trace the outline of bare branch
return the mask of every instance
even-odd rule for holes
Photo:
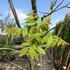
[[[62,30],[64,26],[64,23],[63,25],[59,30],[57,34],[58,37],[62,31]]]
[[[6,22],[7,20],[10,16],[9,13],[5,19]]]
[[[64,1],[65,0],[62,0],[59,4],[54,10],[58,8]],[[50,13],[47,12],[48,13],[37,10],[41,13],[49,15],[48,14]],[[57,3],[57,0],[56,0],[54,4],[53,3],[52,7],[56,5],[55,4]],[[49,12],[51,13],[52,12],[54,11]]]
[[[68,5],[67,8],[70,8]]]
[[[21,69],[22,69],[24,68],[18,65],[13,62],[8,61],[10,60],[4,59],[5,61]]]
[[[52,28],[47,31],[44,35],[45,36],[46,35],[51,31],[57,27],[63,24],[62,22],[61,24],[59,24]]]
[[[55,0],[54,5],[53,3],[53,7],[56,5],[57,1],[58,0]]]
[[[51,3],[50,10],[54,10],[53,9],[57,2],[57,0],[51,0]]]
[[[38,12],[44,14],[48,14],[48,13],[40,11],[39,9]]]
[[[55,10],[65,1],[63,0],[62,0],[56,8],[46,15],[46,17],[50,15],[54,12],[58,10]],[[66,3],[66,5],[67,5],[67,4]],[[64,7],[63,6],[63,8],[64,8]]]
[[[50,15],[54,12],[55,12],[58,7],[65,1],[63,0],[57,5],[58,6],[49,13],[46,13],[42,18],[42,20],[46,17]],[[56,1],[57,3],[57,0]]]
[[[68,3],[64,5],[57,9],[58,8],[56,8],[49,13],[45,14],[42,18],[42,20],[46,17],[47,17],[52,14],[52,13],[64,8],[70,8],[70,7],[67,6],[70,5],[70,2],[68,2]]]
[[[55,9],[57,9],[64,1],[65,0],[62,0]]]
[[[66,8],[64,7],[70,8],[70,7],[67,6],[70,4],[70,2],[68,2],[68,3],[55,10],[56,11],[61,10],[59,9]]]
[[[0,50],[4,50],[15,51],[17,52],[18,50],[13,49],[9,48],[0,48]]]

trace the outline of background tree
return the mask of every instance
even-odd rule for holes
[[[59,67],[57,66],[57,68],[60,68],[58,69],[63,70],[63,66],[69,67],[68,66],[70,63],[70,59],[69,61],[70,57],[70,45],[68,46],[60,46],[55,48],[55,52],[57,52],[53,54],[57,56],[54,57],[57,57],[56,61],[60,60],[58,61],[61,63],[54,63],[56,64],[54,65],[59,65]],[[60,25],[60,26],[56,28],[55,34],[57,35],[67,42],[70,43],[69,34],[70,36],[70,18],[69,13],[65,16],[65,20],[61,22],[61,20],[57,25],[62,23],[64,25]],[[65,25],[65,23],[66,23],[66,24]],[[55,59],[54,58],[54,60],[55,60]]]

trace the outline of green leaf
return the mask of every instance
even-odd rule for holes
[[[56,46],[58,42],[58,38],[55,37],[57,36],[53,36],[53,42],[51,47],[55,47]]]
[[[56,36],[54,36],[54,40],[55,39],[57,40],[55,41],[57,45],[58,46],[63,45],[61,46],[69,45],[69,44],[60,38]]]
[[[21,34],[21,28],[16,28],[16,31],[15,34],[16,32],[15,37],[19,37]]]
[[[40,46],[34,45],[33,46],[33,47],[35,50],[41,54],[45,54],[45,52]]]
[[[23,46],[30,46],[32,44],[30,42],[26,42],[21,44]]]
[[[33,9],[28,15],[27,13],[27,16],[31,16],[35,15],[35,14]]]
[[[47,35],[42,38],[42,43],[44,43],[48,41],[48,36]]]
[[[34,34],[30,34],[29,38],[29,42],[30,41],[34,39],[38,41],[42,38],[40,36],[41,34],[40,33],[36,33]]]
[[[41,24],[40,27],[43,31],[48,31],[48,25],[46,24]]]
[[[25,24],[29,26],[31,26],[37,23],[33,20],[31,20],[24,23]]]
[[[26,47],[24,48],[17,53],[21,53],[20,54],[19,56],[23,56],[26,55],[29,50],[30,47]]]
[[[53,37],[51,36],[49,36],[47,41],[46,44],[46,48],[49,48],[53,45],[51,45],[53,42]]]
[[[61,46],[70,45],[68,43],[63,40],[59,38],[59,40],[57,44],[57,46],[63,45]]]
[[[6,29],[3,31],[8,33],[8,37],[12,36],[11,37],[13,38],[14,37],[16,32],[16,28],[8,28],[10,29]]]
[[[28,51],[30,47],[26,47],[22,49],[21,48],[20,52],[24,52]]]
[[[43,20],[45,23],[49,23],[50,25],[50,17],[48,17]]]
[[[24,20],[33,20],[34,18],[32,15],[31,17],[28,17]]]
[[[31,16],[26,18],[25,20],[28,20],[26,21],[31,20],[38,19],[39,17],[35,15],[36,16]]]
[[[46,54],[44,50],[39,46],[38,48],[41,54]]]
[[[10,29],[6,29],[3,31],[8,33],[8,37],[12,36],[13,37],[17,37],[21,35],[21,28],[8,28]]]
[[[25,36],[28,34],[28,29],[27,28],[23,28],[22,35]]]
[[[36,15],[35,14],[34,19],[39,19],[39,17],[40,16]]]
[[[34,44],[33,47],[36,51],[40,53],[38,48],[39,47]]]
[[[27,52],[22,52],[22,54],[21,52],[19,56],[21,57],[27,54],[25,53]]]
[[[38,21],[40,20],[36,21],[37,25],[38,23],[42,24],[44,22],[42,21]]]
[[[30,48],[30,52],[29,50],[30,56],[34,61],[34,57],[38,62],[39,60],[39,58],[37,53],[31,46]]]

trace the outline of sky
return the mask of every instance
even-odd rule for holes
[[[31,7],[31,0],[12,0],[17,13],[20,23],[23,23],[25,18],[27,17],[26,13],[27,15],[30,11],[31,13],[32,8]],[[66,13],[70,12],[70,9],[65,8],[60,10],[59,11],[52,14],[52,21],[51,19],[52,25],[49,27],[52,27],[56,25],[56,23],[64,19],[64,18],[66,14]],[[37,0],[37,6],[38,14],[39,16],[43,16],[44,14],[45,13],[41,13],[38,11],[44,12],[48,12],[50,5],[50,0]],[[0,12],[2,16],[2,18],[5,18],[6,17],[8,13],[10,13],[12,18],[13,18],[13,16],[9,5],[8,0],[0,0]],[[70,0],[65,0],[61,6],[69,2]],[[54,6],[57,6],[61,0],[56,0],[58,1],[56,5]]]

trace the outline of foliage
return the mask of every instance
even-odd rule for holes
[[[42,21],[40,21],[40,19],[37,15],[33,16],[33,12],[29,13],[31,14],[27,14],[30,16],[25,19],[26,22],[23,24],[26,24],[26,27],[22,28],[23,29],[19,28],[12,28],[4,30],[4,32],[8,32],[8,37],[12,36],[13,38],[16,37],[20,36],[22,34],[25,39],[25,41],[26,42],[22,43],[23,49],[19,51],[21,57],[22,56],[27,55],[28,57],[34,59],[39,60],[39,54],[46,54],[44,49],[42,47],[43,44],[45,48],[53,48],[56,44],[57,46],[62,45],[67,45],[69,44],[60,38],[52,34],[54,33],[50,32],[49,33],[45,35],[45,34],[49,29],[50,21],[50,17],[43,18],[45,19]],[[38,20],[35,20],[36,19]]]
[[[12,55],[12,51],[6,50],[0,50],[0,58],[7,59],[11,59],[13,54]],[[9,45],[4,44],[0,44],[0,48],[12,48],[12,45],[11,45],[7,44]]]
[[[10,43],[10,40],[8,44],[7,37],[8,36],[0,36],[0,48],[12,48],[13,44]],[[12,57],[12,51],[6,50],[0,50],[0,58],[7,59],[11,59]]]
[[[58,59],[61,59],[62,58],[62,60],[60,60],[61,64],[60,64],[61,65],[60,68],[64,68],[64,64],[67,69],[67,66],[68,66],[69,62],[68,60],[70,59],[70,56],[68,55],[70,50],[70,38],[69,38],[70,37],[70,16],[65,17],[65,20],[64,21],[57,24],[63,23],[64,24],[57,27],[55,30],[55,33],[57,35],[59,32],[61,28],[61,31],[59,35],[60,38],[62,38],[64,40],[69,43],[69,45],[66,45],[66,46],[65,45],[60,47],[60,46],[59,47],[56,47],[54,48],[54,58],[56,58],[57,57],[57,59],[54,59],[54,62],[55,60],[58,61]],[[55,62],[56,64],[59,64]],[[57,55],[58,55],[58,58]],[[55,53],[55,52],[57,52]]]

